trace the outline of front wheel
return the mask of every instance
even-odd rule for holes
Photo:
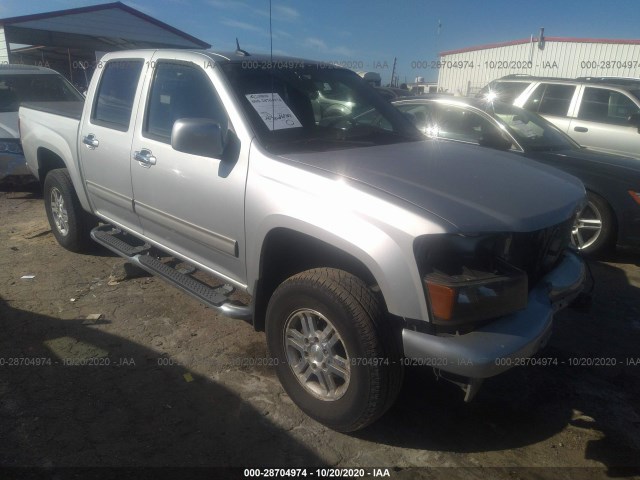
[[[402,381],[402,369],[397,340],[388,326],[379,301],[372,291],[358,278],[346,272],[334,269],[314,269],[290,277],[277,288],[269,302],[266,328],[268,347],[283,387],[294,402],[309,416],[332,429],[345,432],[358,430],[372,423],[390,407],[398,394]]]
[[[587,193],[587,205],[578,214],[573,226],[571,238],[572,244],[585,254],[594,254],[601,253],[614,245],[615,241],[615,217],[611,208],[603,198],[589,191]]]
[[[47,174],[44,184],[44,200],[47,217],[53,233],[59,244],[68,250],[75,252],[88,250],[93,244],[90,239],[89,232],[96,222],[94,217],[83,210],[78,199],[67,169],[54,169]]]

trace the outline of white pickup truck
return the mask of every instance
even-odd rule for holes
[[[554,313],[580,294],[585,276],[584,262],[568,247],[572,221],[586,199],[583,185],[571,175],[505,153],[447,141],[425,140],[410,121],[350,70],[304,60],[193,51],[149,50],[112,53],[103,58],[83,102],[31,104],[20,108],[22,143],[30,170],[43,182],[46,212],[58,243],[74,252],[86,247],[90,235],[94,240],[231,317],[243,318],[265,332],[270,354],[283,387],[298,406],[314,419],[340,431],[354,431],[371,423],[389,408],[400,388],[404,365],[421,365],[460,385],[469,401],[483,380],[511,368],[517,359],[534,355],[550,336]],[[226,283],[215,287],[171,266],[175,258]],[[248,306],[229,300],[231,290],[240,289],[252,297]],[[337,111],[327,99],[338,97],[349,102],[349,111]]]

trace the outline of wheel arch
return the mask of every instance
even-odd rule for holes
[[[76,187],[82,184],[82,179],[77,168],[68,165],[65,159],[65,155],[60,152],[50,148],[41,146],[37,148],[36,157],[38,169],[38,175],[41,186],[43,187],[47,174],[54,169],[66,168],[71,178],[72,184],[81,206],[86,212],[91,212],[90,204],[83,188]]]
[[[595,188],[591,185],[584,185],[588,195],[590,193],[598,197],[604,201],[608,207],[613,221],[613,226],[612,230],[613,234],[613,239],[612,237],[611,241],[614,246],[621,233],[621,225],[615,208],[608,195],[604,193],[599,189]]]
[[[43,185],[47,174],[52,170],[60,168],[67,168],[66,164],[61,156],[55,152],[45,147],[39,147],[37,151],[37,156],[38,174],[41,185]]]
[[[269,231],[262,244],[259,265],[259,276],[254,290],[254,328],[260,331],[264,330],[266,312],[269,300],[276,288],[285,280],[293,275],[309,269],[321,267],[336,268],[352,274],[361,279],[369,286],[377,285],[376,278],[369,268],[359,259],[353,255],[335,246],[307,234],[283,227],[279,227]],[[383,307],[387,311],[386,301],[382,292],[379,292]]]

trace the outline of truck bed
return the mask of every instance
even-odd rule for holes
[[[26,102],[21,105],[30,109],[58,115],[75,119],[79,121],[81,117],[84,106],[84,102],[77,101],[69,101],[65,102]]]
[[[29,169],[35,177],[40,179],[40,161],[44,156],[64,158],[66,166],[73,181],[82,183],[79,173],[77,153],[78,130],[81,119],[84,102],[69,101],[71,102],[26,102],[21,105],[19,112],[21,139],[26,160]],[[83,208],[89,208],[88,203],[81,190],[79,196]]]

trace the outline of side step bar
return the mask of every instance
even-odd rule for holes
[[[216,287],[212,287],[172,267],[149,255],[150,245],[110,225],[101,225],[91,230],[91,236],[93,240],[152,274],[160,277],[169,283],[183,290],[200,301],[228,317],[242,319],[250,322],[252,318],[251,307],[233,304],[229,298],[234,289],[231,285],[224,285]]]

